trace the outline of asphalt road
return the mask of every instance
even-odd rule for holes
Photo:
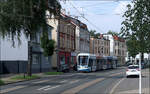
[[[47,77],[48,78],[43,78],[29,81],[11,84],[3,86],[1,86],[0,93],[11,94],[124,94],[131,93],[133,94],[138,93],[138,77],[136,77],[126,78],[125,74],[126,68],[124,67],[120,67],[120,68],[108,70],[94,72],[88,73],[65,73],[64,75]],[[150,90],[149,92],[150,86],[150,75],[148,69],[143,69],[142,72],[143,77],[142,78],[142,92],[145,94],[150,94]]]

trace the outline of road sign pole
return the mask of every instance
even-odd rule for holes
[[[141,79],[142,81],[141,74],[141,54],[140,52],[139,61],[139,68],[140,72],[139,77],[139,94],[141,94],[142,90],[141,92]]]

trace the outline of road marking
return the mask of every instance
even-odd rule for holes
[[[34,82],[32,83],[37,84],[47,82],[51,80],[43,80]]]
[[[40,88],[36,90],[40,90],[50,87],[50,85],[46,86],[45,86],[41,88]]]
[[[105,78],[100,78],[95,80],[94,80],[86,83],[78,86],[69,90],[63,92],[62,94],[74,94],[85,88],[89,87],[89,86],[97,83],[98,82],[103,80]]]
[[[58,85],[56,86],[44,89],[44,91],[50,90],[61,86],[62,85]]]
[[[68,84],[72,84],[78,82],[80,80],[75,80],[73,81],[72,81]]]
[[[115,90],[118,86],[125,78],[122,79],[111,89],[110,94],[113,94]]]
[[[66,80],[64,80],[59,83],[64,83],[68,81]]]
[[[89,82],[82,84],[78,86],[65,91],[60,94],[75,94],[84,89],[85,88],[86,88],[99,82],[107,78],[99,78],[94,80],[93,80]],[[124,72],[119,72],[121,73],[118,73],[110,75],[110,77],[113,76],[115,76],[123,73]]]
[[[12,91],[26,87],[27,86],[15,86],[15,87],[2,90],[0,90],[0,94],[6,93]]]

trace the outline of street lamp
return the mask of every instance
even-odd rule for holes
[[[142,93],[141,88],[141,79],[142,81],[141,74],[141,52],[139,55],[139,68],[140,72],[139,77],[139,94],[141,94]]]

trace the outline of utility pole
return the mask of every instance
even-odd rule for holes
[[[59,35],[60,31],[59,33],[60,29],[60,19],[61,19],[59,15],[58,19],[58,23],[57,32],[57,71],[63,71],[59,69],[61,68],[60,65],[59,52],[60,48],[59,50],[60,46],[60,33]]]
[[[28,76],[32,76],[32,43],[31,36],[30,34],[30,38],[28,42],[28,59],[27,72]]]
[[[139,59],[139,68],[140,72],[139,77],[139,94],[141,94],[142,93],[141,88],[142,88],[141,85],[141,79],[142,81],[141,74],[141,54],[140,52]]]

